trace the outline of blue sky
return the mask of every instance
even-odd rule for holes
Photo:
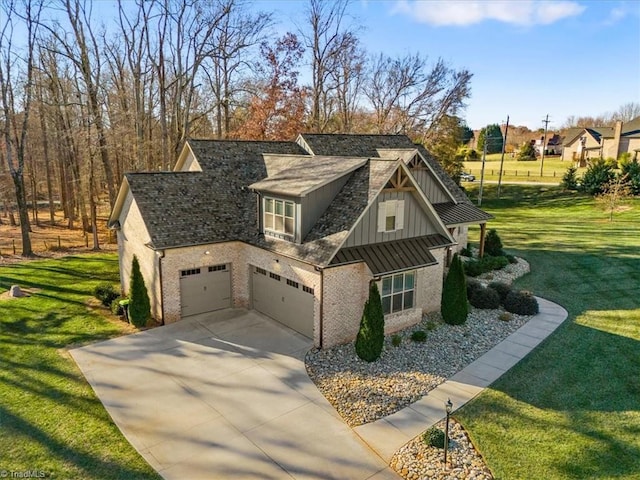
[[[511,125],[525,125],[533,129],[541,128],[544,117],[549,113],[550,129],[559,128],[570,115],[593,116],[618,109],[620,105],[630,102],[640,102],[640,1],[546,1],[524,0],[515,1],[355,0],[350,7],[350,14],[365,27],[361,35],[364,46],[371,53],[382,52],[392,56],[418,52],[432,59],[443,58],[454,68],[465,68],[473,73],[472,92],[465,114],[469,126],[476,129],[491,123],[502,123],[509,114]],[[275,11],[279,29],[295,30],[293,23],[301,24],[306,1],[258,1],[257,6],[264,10]]]

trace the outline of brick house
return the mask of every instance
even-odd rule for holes
[[[571,160],[580,166],[585,166],[588,160],[596,158],[611,158],[618,159],[622,153],[630,153],[632,158],[637,158],[640,151],[640,116],[626,123],[617,121],[613,127],[572,128],[567,131],[563,142],[562,159]]]
[[[371,280],[379,282],[388,332],[420,322],[422,313],[439,309],[445,264],[453,251],[467,245],[468,225],[480,224],[482,237],[490,215],[475,207],[422,146],[416,145],[405,135],[335,135],[303,134],[294,142],[188,140],[172,172],[130,173],[125,176],[108,224],[117,232],[122,291],[128,292],[132,256],[137,255],[149,291],[153,316],[164,323],[177,322],[183,317],[231,307],[253,308],[313,339],[316,346],[327,347],[355,339]]]

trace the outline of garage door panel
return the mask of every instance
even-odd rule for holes
[[[275,274],[254,268],[253,273],[253,308],[263,313],[308,337],[313,338],[313,309],[314,299],[313,294],[303,290],[303,285]]]
[[[209,271],[209,267],[203,267],[186,271],[190,274],[181,276],[180,284],[181,312],[182,316],[186,316],[198,314],[230,307],[231,303],[231,282],[230,269],[226,265],[224,270],[220,269]],[[198,269],[200,273],[193,273]]]

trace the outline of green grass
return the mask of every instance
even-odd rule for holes
[[[28,298],[0,300],[0,461],[0,470],[11,471],[38,470],[52,478],[67,479],[155,479],[160,478],[128,443],[114,424],[66,350],[70,347],[122,334],[124,325],[106,319],[101,312],[88,307],[87,302],[95,286],[105,281],[119,282],[117,258],[114,254],[98,254],[39,261],[0,267],[0,291],[6,291],[13,283],[28,289],[38,289]]]
[[[507,186],[502,200],[495,200],[495,186],[486,190],[483,207],[497,217],[489,226],[497,229],[507,250],[530,261],[532,272],[518,281],[516,285],[563,305],[569,311],[569,318],[558,331],[484,393],[457,414],[498,479],[640,479],[640,199],[635,199],[628,210],[616,214],[612,223],[589,197],[577,194],[562,194],[559,189],[524,186]]]
[[[543,182],[550,183],[555,182],[560,183],[562,177],[566,171],[573,163],[567,160],[562,161],[559,157],[555,156],[551,157],[545,157],[543,172],[543,176],[540,176],[540,167],[541,163],[540,159],[533,161],[518,161],[512,158],[509,154],[505,154],[505,160],[503,166],[503,174],[502,181],[507,182]],[[500,154],[487,155],[485,163],[485,181],[497,181],[499,177],[500,167]],[[476,182],[479,182],[481,176],[482,162],[478,160],[464,162],[465,170],[476,176]],[[587,168],[579,168],[577,173],[580,177]]]

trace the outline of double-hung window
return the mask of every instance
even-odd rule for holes
[[[415,299],[415,271],[410,271],[383,277],[382,281],[381,297],[384,314],[393,313],[413,308]]]
[[[290,235],[294,235],[294,228],[295,222],[294,220],[295,204],[290,201],[281,200],[270,198],[264,198],[264,226],[265,230],[269,230]]]

